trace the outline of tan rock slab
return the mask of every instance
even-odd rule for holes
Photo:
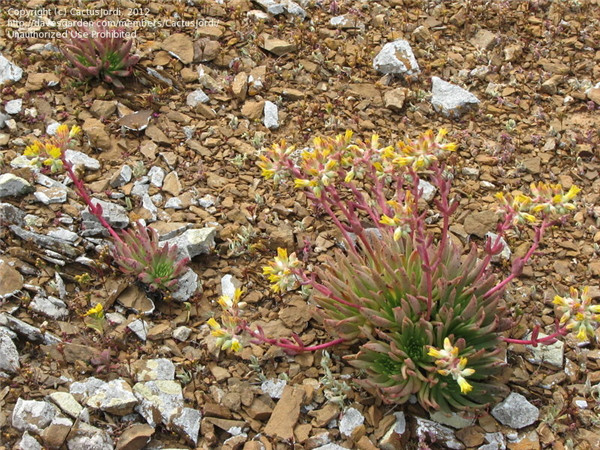
[[[58,84],[60,80],[56,74],[52,73],[33,73],[28,76],[26,83],[25,89],[29,91],[37,91],[49,86],[54,86]]]
[[[164,180],[162,190],[174,196],[180,195],[182,188],[181,181],[180,183],[178,175],[174,170],[166,175]]]
[[[304,390],[289,385],[284,388],[282,396],[275,407],[271,416],[267,424],[264,429],[265,434],[285,440],[292,440],[294,437],[294,429],[300,413],[300,408],[304,399]]]
[[[248,118],[253,120],[257,120],[261,118],[263,113],[264,107],[264,101],[246,101],[242,107],[241,112],[244,116]]]
[[[264,41],[261,47],[265,50],[276,55],[277,56],[281,56],[296,50],[296,45],[281,39],[268,37],[265,37]]]
[[[194,45],[190,37],[186,34],[181,33],[177,33],[170,36],[164,40],[161,46],[162,49],[168,52],[185,64],[191,64],[194,58]]]
[[[121,435],[117,441],[116,450],[142,450],[150,440],[155,431],[155,429],[149,425],[145,424],[134,424],[125,430]]]
[[[24,281],[22,276],[14,267],[9,264],[8,260],[0,259],[0,298],[11,295],[16,292],[20,290],[23,286]]]
[[[93,118],[89,118],[85,120],[82,126],[82,130],[87,136],[89,140],[91,145],[96,148],[103,150],[109,150],[111,147],[111,140],[109,135],[104,124],[100,120]]]

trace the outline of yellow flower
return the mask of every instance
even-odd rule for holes
[[[212,330],[211,335],[217,337],[223,337],[227,335],[226,331],[222,329],[221,325],[213,318],[210,318],[207,322],[207,323],[210,327]]]
[[[72,138],[81,133],[82,129],[79,126],[75,125],[71,128],[70,132],[68,136]]]
[[[103,307],[101,303],[96,303],[98,304],[94,307],[88,310],[84,315],[85,316],[91,316],[102,317],[104,316],[104,312]]]
[[[40,152],[43,145],[40,141],[36,141],[31,145],[26,148],[24,152],[24,156],[38,156]]]
[[[237,352],[241,350],[242,349],[242,345],[241,344],[237,338],[233,338],[231,341],[231,347],[230,347],[232,351]]]
[[[465,378],[461,376],[458,376],[456,380],[459,385],[462,394],[466,394],[470,392],[473,389],[471,385],[467,382]]]

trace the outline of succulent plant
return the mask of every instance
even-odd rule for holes
[[[353,341],[369,341],[362,345],[358,354],[348,357],[352,365],[365,371],[366,378],[357,382],[389,403],[403,403],[414,394],[424,408],[448,410],[482,406],[490,402],[501,388],[484,381],[496,372],[503,361],[500,348],[501,332],[509,327],[511,322],[503,319],[505,307],[501,291],[485,296],[497,279],[486,270],[484,261],[478,260],[475,246],[463,260],[459,250],[449,241],[427,247],[428,255],[422,255],[423,249],[409,236],[395,240],[393,230],[382,230],[381,239],[372,239],[373,252],[347,253],[338,252],[318,274],[320,281],[331,289],[331,295],[314,294],[314,299],[319,305],[332,334]],[[429,285],[424,267],[431,267],[432,303],[428,308]],[[345,300],[345,305],[331,298]]]
[[[185,271],[190,258],[184,258],[178,261],[177,252],[177,246],[168,244],[160,245],[158,233],[153,229],[136,222],[132,229],[123,232],[121,240],[115,240],[114,245],[113,258],[123,273],[135,276],[138,280],[148,286],[152,290],[168,291],[173,289]]]
[[[97,78],[122,88],[123,84],[118,78],[132,75],[134,66],[139,60],[138,56],[129,54],[134,40],[126,40],[124,36],[125,32],[124,28],[110,28],[100,21],[96,21],[89,27],[81,26],[75,32],[70,33],[68,38],[63,39],[64,44],[60,51],[74,67],[67,70],[69,74],[82,80]]]

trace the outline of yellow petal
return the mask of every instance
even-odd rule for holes
[[[461,391],[462,394],[466,394],[468,393],[473,389],[471,385],[462,377],[458,377],[457,381],[460,387]]]
[[[217,330],[221,329],[221,325],[213,318],[210,318],[207,322],[207,323],[213,330]]]

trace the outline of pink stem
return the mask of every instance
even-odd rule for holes
[[[296,337],[295,337],[297,344],[294,344],[291,340],[283,338],[276,339],[268,338],[261,332],[250,329],[246,323],[242,323],[239,325],[242,330],[246,332],[253,338],[259,342],[274,345],[288,351],[296,353],[316,351],[336,345],[345,342],[346,339],[340,338],[314,346],[304,346],[302,342]]]

